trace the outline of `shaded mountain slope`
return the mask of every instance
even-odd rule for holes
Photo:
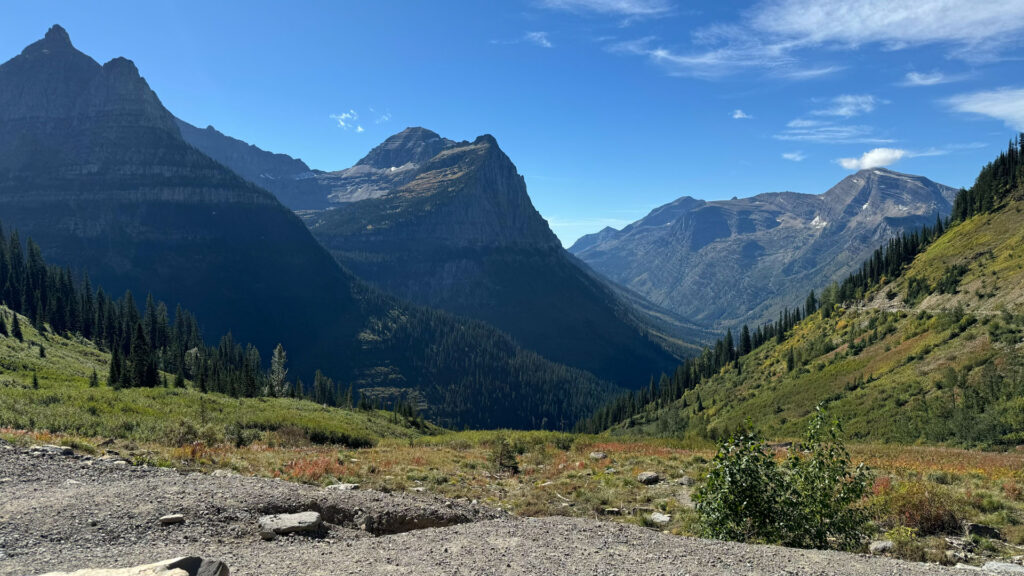
[[[112,294],[131,288],[138,296],[150,292],[171,303],[179,302],[195,312],[210,335],[232,331],[238,340],[253,342],[266,354],[280,341],[288,351],[296,376],[309,377],[317,367],[336,379],[383,394],[411,395],[436,419],[456,426],[555,426],[576,416],[615,389],[588,373],[558,365],[518,347],[512,339],[488,326],[396,302],[363,285],[335,262],[294,214],[273,197],[183,141],[177,120],[165,109],[130,61],[119,57],[102,66],[74,48],[66,32],[56,25],[40,40],[0,67],[0,210],[6,224],[35,239],[49,260],[87,273]]]

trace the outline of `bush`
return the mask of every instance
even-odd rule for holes
[[[882,491],[875,502],[876,518],[884,525],[892,527],[902,526],[916,530],[920,535],[957,534],[961,532],[962,519],[965,519],[966,503],[962,498],[949,489],[939,485],[920,482],[904,482],[894,488]]]
[[[859,504],[868,487],[868,477],[863,465],[851,469],[850,459],[841,441],[838,422],[829,420],[820,406],[802,441],[792,446],[787,459],[780,464],[757,434],[746,432],[723,443],[711,465],[705,482],[695,494],[696,505],[705,537],[752,542],[776,543],[803,548],[828,548],[832,544],[845,550],[860,547],[867,534],[867,514]]]

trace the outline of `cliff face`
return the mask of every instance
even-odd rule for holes
[[[799,305],[807,293],[849,273],[891,236],[928,224],[949,214],[955,190],[920,177],[875,168],[851,175],[822,195],[773,193],[726,201],[705,202],[686,197],[652,211],[648,216],[618,231],[608,230],[582,238],[569,250],[604,276],[647,297],[651,301],[688,318],[723,327],[772,319],[782,307]]]
[[[550,358],[627,385],[637,385],[649,372],[670,368],[674,359],[645,336],[628,305],[566,252],[532,204],[523,179],[492,136],[482,136],[471,142],[453,143],[423,129],[410,129],[388,140],[382,147],[398,141],[417,154],[382,153],[380,146],[352,170],[406,161],[391,180],[375,179],[381,195],[307,216],[307,222],[316,237],[358,276],[388,291],[419,303],[482,319],[512,334],[518,341]],[[416,137],[438,145],[440,152],[424,162],[425,143],[414,143]]]

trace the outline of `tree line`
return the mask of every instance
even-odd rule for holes
[[[318,371],[313,386],[308,390],[300,380],[288,381],[287,354],[279,343],[274,350],[267,370],[256,346],[236,341],[230,332],[221,337],[217,346],[206,346],[198,321],[192,313],[178,305],[171,316],[166,304],[148,294],[141,314],[131,290],[115,300],[100,287],[94,290],[87,273],[78,281],[69,268],[47,264],[38,245],[29,238],[24,246],[16,229],[6,236],[0,224],[0,300],[15,313],[9,327],[4,315],[0,314],[0,335],[23,340],[23,334],[18,314],[27,318],[38,331],[67,335],[78,334],[112,355],[105,384],[115,388],[170,386],[182,387],[189,381],[202,392],[215,392],[237,397],[304,397],[328,405],[369,407],[369,400],[355,400],[351,386],[346,390]],[[101,379],[94,373],[90,385],[99,385]],[[403,413],[411,412],[410,407],[402,406]]]

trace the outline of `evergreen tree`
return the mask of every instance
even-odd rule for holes
[[[269,395],[277,397],[282,397],[286,395],[287,389],[287,384],[286,380],[288,371],[286,366],[287,360],[287,355],[282,345],[278,343],[273,352],[269,377]]]
[[[155,359],[144,333],[142,324],[137,321],[134,335],[132,339],[128,362],[130,373],[130,386],[151,388],[158,385],[158,375],[155,363]]]
[[[12,330],[12,334],[19,342],[23,341],[23,336],[21,328],[18,314],[15,312],[13,315]]]
[[[32,388],[36,390],[40,389],[39,388],[39,381],[37,375],[37,374],[34,370],[32,380]]]
[[[750,331],[748,326],[744,324],[741,330],[739,353],[740,356],[744,356],[748,354],[753,350]]]
[[[4,313],[0,312],[0,335],[7,337],[10,335],[8,329]]]
[[[39,346],[39,357],[42,358],[46,358],[46,353],[45,348],[41,343]]]
[[[99,384],[98,379],[98,375],[94,367],[89,380],[89,387],[94,388],[98,387]]]

